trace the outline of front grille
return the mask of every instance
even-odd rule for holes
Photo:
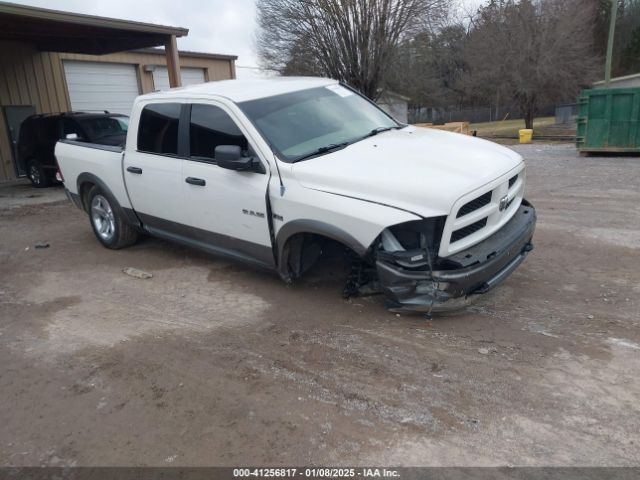
[[[469,236],[485,227],[487,224],[487,218],[483,218],[483,219],[458,230],[454,231],[451,236],[451,243],[456,242],[464,238]]]
[[[515,184],[518,178],[518,175],[516,175],[509,179],[508,185],[509,189]]]
[[[492,194],[492,190],[480,196],[462,206],[459,210],[457,214],[457,219],[479,209],[487,205],[491,202]]]
[[[515,172],[491,184],[491,190],[482,194],[476,193],[455,204],[450,215],[446,219],[442,241],[440,245],[439,254],[442,258],[455,254],[475,243],[485,239],[494,233],[500,228],[512,217],[521,201],[524,189],[525,179],[525,173],[522,169],[516,174]],[[506,197],[507,201],[500,205],[500,201]]]

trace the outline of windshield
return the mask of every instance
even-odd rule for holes
[[[122,135],[126,135],[128,128],[129,118],[125,116],[119,116],[109,117],[105,116],[105,117],[88,118],[80,120],[82,126],[93,141],[109,136]]]
[[[401,126],[365,98],[342,86],[334,84],[325,87],[321,87],[239,103],[239,106],[260,132],[276,150],[282,160],[291,162],[330,151],[332,147],[344,146],[364,138],[377,129],[382,130]]]

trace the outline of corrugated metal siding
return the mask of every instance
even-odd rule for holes
[[[142,93],[154,92],[154,85],[152,73],[144,71],[144,65],[162,66],[166,66],[166,57],[162,54],[158,54],[143,52],[133,51],[131,52],[124,52],[99,56],[66,53],[56,54],[63,60],[103,61],[117,63],[133,64],[137,66]],[[235,78],[235,62],[231,60],[218,59],[195,57],[189,57],[187,54],[181,53],[180,58],[181,69],[183,67],[202,68],[205,73],[205,81],[221,80]]]
[[[15,105],[34,105],[37,112],[43,113],[68,110],[69,104],[60,64],[56,54],[45,52],[39,52],[27,44],[12,42],[0,42],[0,103],[1,107]],[[0,179],[9,179],[15,177],[15,169],[4,114],[0,120]]]
[[[140,94],[140,89],[135,65],[115,63],[63,60],[66,82],[70,97],[71,107],[73,111],[95,111],[106,110],[112,113],[120,113],[129,115],[135,98]]]
[[[200,68],[186,67],[181,67],[181,72],[182,86],[204,83],[205,79],[204,69]],[[159,66],[153,72],[154,90],[169,90],[170,85],[167,67]]]
[[[48,52],[39,52],[31,45],[14,42],[0,42],[0,107],[15,105],[34,105],[37,113],[68,111],[71,107],[62,60],[76,60],[130,64],[136,67],[142,93],[152,92],[154,88],[152,73],[144,71],[144,65],[166,66],[165,56],[146,52],[125,52],[101,56]],[[180,54],[181,67],[195,67],[204,69],[206,81],[235,78],[235,65],[233,60],[194,57],[190,57],[186,54]],[[0,180],[15,178],[15,169],[4,115],[0,115],[0,170]]]

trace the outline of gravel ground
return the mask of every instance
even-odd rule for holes
[[[94,238],[86,216],[64,200],[60,188],[43,192],[15,185],[0,189],[0,465],[403,465],[640,465],[640,416],[640,158],[580,158],[571,145],[514,146],[528,161],[528,197],[539,210],[534,252],[503,285],[460,314],[427,321],[418,316],[388,314],[380,297],[342,300],[340,270],[323,265],[297,286],[286,287],[273,275],[151,238],[123,251],[104,250]],[[153,273],[152,279],[136,279],[122,272],[127,266]],[[44,241],[50,248],[33,248]]]

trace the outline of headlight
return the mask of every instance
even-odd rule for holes
[[[423,269],[432,264],[436,257],[445,222],[446,216],[428,218],[427,219],[409,222],[393,226],[383,231],[380,237],[378,254],[379,258],[409,269]]]

